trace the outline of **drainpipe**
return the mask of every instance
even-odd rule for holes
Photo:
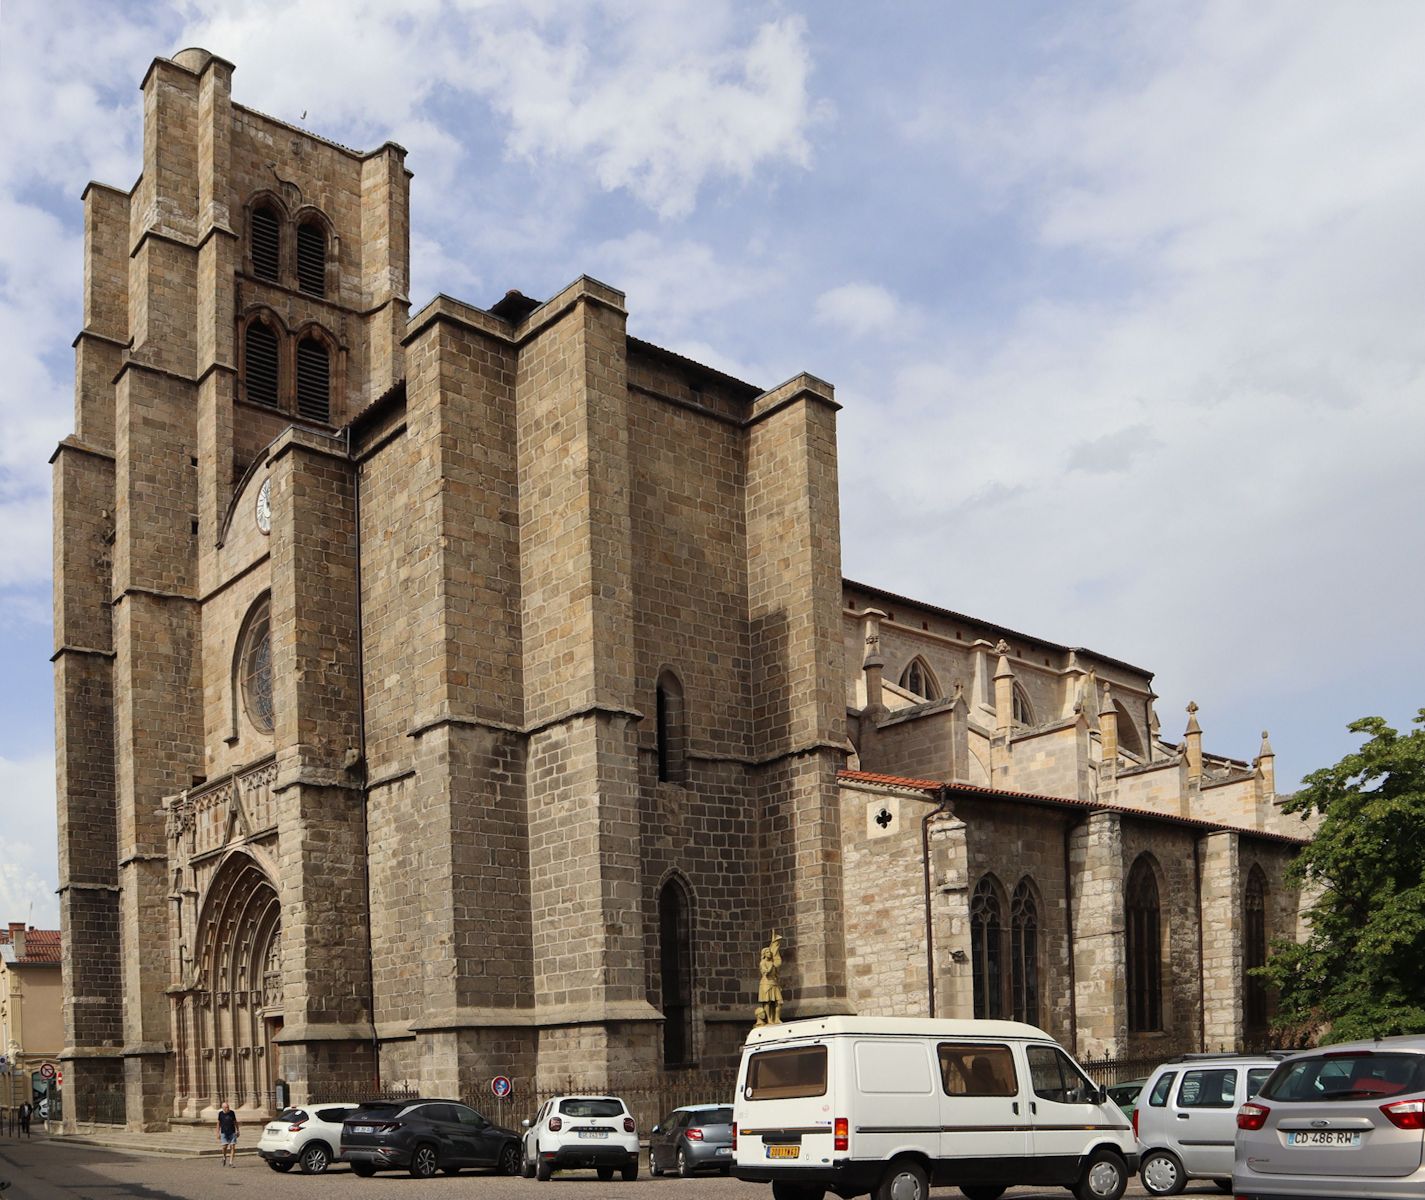
[[[1071,868],[1071,839],[1074,829],[1080,826],[1082,822],[1066,822],[1063,827],[1062,845],[1065,897],[1065,915],[1068,952],[1069,1042],[1076,1057],[1080,1051],[1077,1041],[1077,1013],[1074,924],[1073,915],[1073,878]]]
[[[345,429],[347,457],[354,467],[353,490],[353,508],[355,551],[355,650],[357,661],[358,746],[362,819],[362,872],[367,911],[367,966],[374,1076],[376,1091],[379,1096],[381,1089],[380,1046],[375,1019],[374,965],[374,948],[372,940],[372,897],[369,862],[370,846],[365,686],[362,586],[361,500],[360,489],[364,465],[355,458],[352,449],[352,428],[349,422]]]
[[[1206,1035],[1205,982],[1205,973],[1202,968],[1204,944],[1202,904],[1202,877],[1200,847],[1201,839],[1194,836],[1193,846],[1194,886],[1196,902],[1197,956],[1199,983],[1199,1043],[1201,1052],[1207,1052]]]
[[[922,818],[921,825],[926,950],[927,960],[927,990],[929,1017],[934,1018],[936,1013],[935,967],[931,875],[928,830],[930,820],[946,811],[948,803],[948,789],[942,784],[938,789],[937,806]]]

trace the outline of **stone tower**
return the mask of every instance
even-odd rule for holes
[[[134,1129],[203,1117],[225,1098],[254,1114],[270,1109],[279,1078],[298,1100],[366,1094],[387,1082],[468,1097],[493,1073],[538,1085],[643,1083],[668,1067],[729,1064],[749,1020],[757,944],[774,925],[786,934],[789,1014],[844,1010],[837,773],[845,761],[834,399],[827,384],[805,375],[767,392],[627,336],[622,293],[583,277],[541,305],[512,292],[488,311],[442,297],[408,316],[408,174],[398,145],[357,153],[231,102],[232,65],[200,49],[155,61],[144,81],[144,173],[131,191],[87,188],[84,327],[76,340],[76,429],[54,455],[56,675],[68,1120],[122,1113]]]

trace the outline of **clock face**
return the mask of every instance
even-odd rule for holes
[[[267,478],[263,483],[257,495],[255,509],[255,517],[258,528],[263,534],[269,534],[271,526],[271,479]]]

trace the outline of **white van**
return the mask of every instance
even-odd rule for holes
[[[873,1194],[879,1200],[928,1200],[929,1186],[957,1185],[969,1200],[994,1200],[1007,1188],[1020,1185],[1068,1187],[1079,1200],[1119,1200],[1139,1159],[1128,1119],[1045,1032],[1030,1025],[1011,1022],[837,1016],[754,1028],[744,1045],[734,1105],[735,1176],[745,1181],[771,1182],[775,1200],[819,1200],[829,1190],[844,1198]]]

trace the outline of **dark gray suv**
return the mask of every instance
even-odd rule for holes
[[[1413,1035],[1329,1046],[1290,1057],[1278,1066],[1256,1096],[1238,1109],[1233,1185],[1236,1195],[1254,1200],[1273,1200],[1302,1197],[1330,1197],[1336,1200],[1384,1200],[1425,1195],[1425,1165],[1421,1165],[1425,1131],[1425,1036]]]

